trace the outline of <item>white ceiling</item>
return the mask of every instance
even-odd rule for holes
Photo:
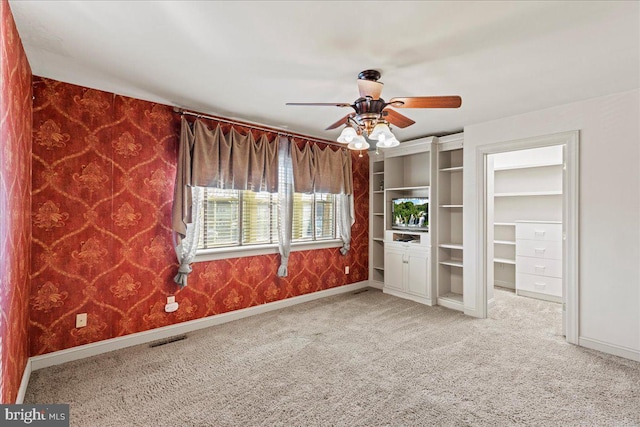
[[[360,71],[372,68],[382,71],[383,98],[410,96],[461,95],[464,103],[460,109],[405,109],[400,111],[418,123],[405,129],[393,129],[400,140],[458,131],[471,124],[640,87],[640,2],[580,1],[447,2],[283,1],[242,2],[202,1],[9,1],[34,74],[129,96],[272,126],[324,138],[335,139],[341,130],[323,131],[328,126],[352,110],[341,107],[286,107],[285,102],[352,102],[358,97],[356,78]]]

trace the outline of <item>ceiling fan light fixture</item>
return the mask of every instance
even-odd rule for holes
[[[376,146],[376,147],[385,148],[392,148],[397,146],[401,144],[400,143],[395,137],[391,137],[393,138],[385,139],[383,142],[379,141]]]
[[[337,142],[342,143],[347,143],[347,144],[352,142],[359,136],[354,128],[350,126],[346,126],[342,131],[338,138],[337,137]]]
[[[384,144],[386,140],[389,140],[396,137],[392,134],[387,122],[381,121],[376,124],[372,131],[369,135],[369,139],[376,140]]]
[[[353,141],[348,144],[347,148],[358,151],[361,150],[367,150],[370,146],[369,144],[362,135],[357,135],[354,139]]]

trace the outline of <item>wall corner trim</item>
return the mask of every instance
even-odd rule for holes
[[[29,372],[60,364],[101,354],[124,348],[147,343],[221,324],[307,302],[319,299],[350,292],[369,287],[369,280],[359,282],[328,289],[238,310],[180,323],[88,344],[29,358],[28,364]]]

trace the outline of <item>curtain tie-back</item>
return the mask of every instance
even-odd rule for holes
[[[289,257],[287,256],[281,256],[281,264],[278,269],[277,273],[278,277],[287,277],[288,273],[288,261]]]
[[[192,272],[192,268],[189,263],[182,263],[179,268],[177,274],[174,278],[174,282],[177,283],[180,288],[183,288],[187,286],[187,279],[188,275]]]
[[[348,243],[343,243],[343,245],[340,249],[340,253],[343,255],[347,255],[350,249],[350,244]]]

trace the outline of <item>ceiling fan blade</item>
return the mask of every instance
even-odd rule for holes
[[[434,96],[430,97],[397,97],[390,100],[388,104],[395,108],[456,108],[460,107],[462,102],[461,97],[457,96]]]
[[[388,122],[399,128],[404,128],[414,124],[416,122],[411,119],[391,109],[387,109],[383,111],[386,113],[385,117]]]
[[[286,105],[299,106],[327,106],[346,107],[351,107],[351,104],[347,103],[286,103]]]
[[[329,130],[337,128],[342,125],[347,123],[351,115],[347,115],[342,118],[325,129],[325,130]]]

